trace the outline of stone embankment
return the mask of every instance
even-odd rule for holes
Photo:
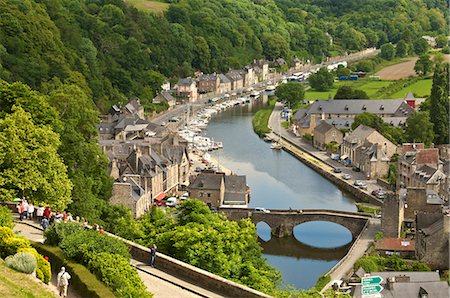
[[[321,175],[332,182],[336,185],[341,189],[351,194],[355,197],[357,201],[366,202],[378,206],[382,206],[382,201],[369,194],[365,192],[359,188],[354,186],[346,181],[342,179],[333,173],[333,167],[318,159],[314,156],[303,150],[297,146],[287,139],[282,136],[280,142],[282,145],[284,150],[288,152]]]

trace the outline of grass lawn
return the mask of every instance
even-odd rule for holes
[[[366,92],[370,98],[381,88],[387,86],[393,82],[389,81],[376,81],[364,79],[362,79],[355,81],[340,81],[334,83],[334,88],[328,91],[320,92],[310,89],[305,92],[305,100],[314,100],[319,99],[326,100],[331,93],[332,99],[336,93],[337,89],[341,86],[351,86],[352,88],[362,90]]]
[[[18,298],[30,298],[34,297],[38,298],[57,297],[51,293],[38,279],[34,278],[29,275],[22,273],[18,272],[7,267],[4,262],[0,260],[0,292],[3,297]]]
[[[156,13],[162,13],[166,11],[168,9],[169,5],[168,3],[158,2],[160,1],[142,0],[125,0],[125,2],[136,7],[136,8],[144,11],[148,11]]]
[[[425,97],[429,95],[430,95],[432,84],[432,79],[423,79],[425,80],[420,80],[413,84],[395,93],[390,96],[392,98],[403,98],[408,94],[406,93],[411,92],[417,97]]]

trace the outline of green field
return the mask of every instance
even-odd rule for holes
[[[417,82],[395,93],[390,96],[392,98],[403,98],[408,94],[406,93],[411,92],[417,97],[426,97],[430,95],[432,84],[432,79],[423,79],[425,80],[420,80]]]
[[[389,85],[395,81],[375,81],[364,79],[356,81],[340,81],[334,83],[334,88],[328,91],[320,92],[310,89],[305,92],[305,100],[327,100],[330,94],[332,99],[333,98],[338,88],[345,85],[350,86],[356,89],[362,90],[366,92],[370,99],[375,99],[374,95],[375,95],[378,90]],[[416,82],[409,86],[404,88],[393,94],[388,96],[381,96],[380,100],[381,99],[387,99],[404,98],[410,91],[417,97],[425,97],[429,95],[431,90],[432,83],[432,79],[424,79]]]
[[[145,11],[148,11],[156,13],[162,13],[166,11],[168,9],[169,5],[168,3],[165,3],[157,1],[143,0],[125,0],[125,2],[129,3],[129,4],[134,6],[138,9]]]

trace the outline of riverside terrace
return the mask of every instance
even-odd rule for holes
[[[371,216],[363,213],[318,209],[288,210],[267,210],[271,212],[262,212],[258,211],[253,208],[221,208],[217,211],[224,213],[228,219],[236,221],[245,218],[250,218],[254,224],[261,222],[268,224],[271,229],[272,234],[276,237],[284,237],[293,235],[293,231],[294,227],[305,222],[320,221],[332,222],[341,225],[346,228],[351,232],[354,241],[363,230],[366,224],[371,217]]]

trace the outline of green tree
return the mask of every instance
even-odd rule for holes
[[[430,118],[432,123],[435,136],[435,144],[447,144],[449,141],[449,85],[448,81],[449,75],[449,63],[436,65],[433,77],[433,81],[430,98]]]
[[[326,91],[332,88],[333,88],[334,78],[334,74],[328,71],[326,67],[322,67],[317,72],[310,75],[309,80],[310,86],[314,89],[318,91]]]
[[[413,45],[414,51],[417,55],[422,55],[427,53],[429,49],[429,45],[427,41],[424,38],[420,37],[419,38],[415,40]]]
[[[289,45],[285,38],[283,38],[280,34],[276,33],[265,33],[261,39],[261,43],[263,47],[263,53],[265,57],[272,60],[278,58],[282,57],[287,58],[289,55]]]
[[[428,112],[416,112],[409,116],[406,122],[406,127],[405,132],[407,137],[407,141],[412,142],[421,142],[428,146],[433,142],[434,138],[433,124],[430,119]]]
[[[362,90],[357,90],[359,89],[354,90],[352,87],[348,86],[340,86],[337,91],[334,97],[335,101],[337,99],[367,99],[369,98],[367,94]]]
[[[392,60],[395,56],[395,48],[393,44],[391,43],[386,43],[388,44],[383,44],[380,49],[381,50],[380,55],[380,57],[386,60]]]
[[[436,37],[436,43],[437,47],[442,48],[448,45],[448,40],[447,36],[443,35],[440,35]]]
[[[415,64],[414,69],[416,73],[417,74],[423,76],[427,75],[432,69],[433,65],[433,63],[431,60],[429,55],[427,54],[423,55],[421,55]]]
[[[277,96],[279,100],[285,103],[289,103],[291,107],[295,107],[296,106],[304,99],[304,95],[305,93],[303,85],[298,83],[292,82],[287,82],[289,83],[279,85],[276,89],[275,91],[275,95]]]
[[[337,69],[336,70],[336,77],[338,77],[338,78],[342,76],[349,76],[351,74],[351,70],[349,68],[342,66],[344,65],[339,65]]]
[[[409,51],[409,47],[407,43],[403,40],[401,40],[397,43],[396,48],[396,56],[399,57],[403,57],[407,56]]]
[[[57,149],[60,144],[59,136],[55,133],[47,126],[37,126],[32,122],[30,114],[26,112],[20,107],[12,107],[12,113],[5,116],[5,118],[0,120],[0,167],[2,170],[0,174],[0,193],[7,199],[11,199],[19,194],[22,194],[30,198],[35,202],[49,204],[52,208],[62,210],[71,202],[71,192],[72,184],[67,175],[67,170],[62,160],[57,153]]]

